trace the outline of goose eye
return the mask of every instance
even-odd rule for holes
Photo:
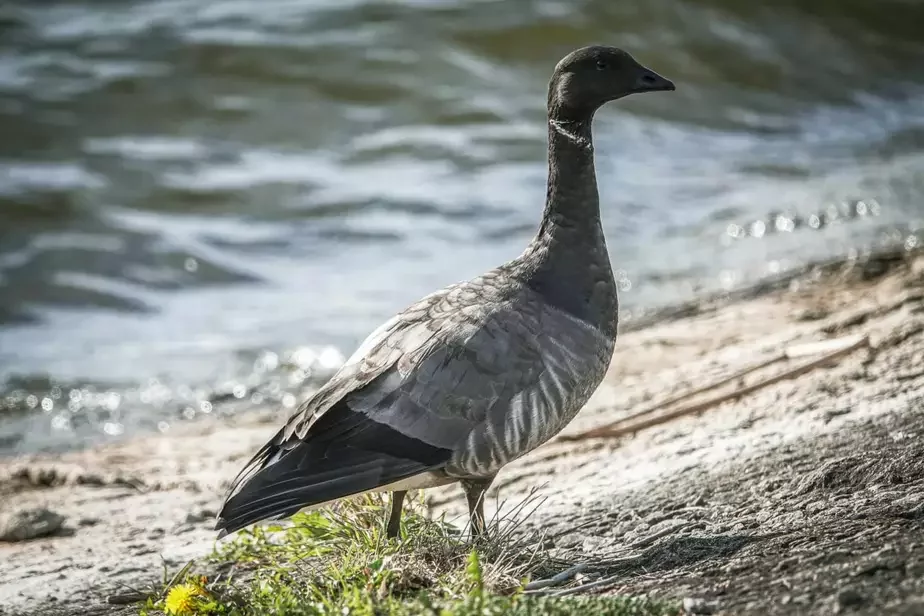
[[[607,65],[605,61],[601,59],[596,61],[596,68],[599,70],[604,70],[607,66]]]

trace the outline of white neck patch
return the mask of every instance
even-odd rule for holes
[[[581,136],[570,130],[562,123],[549,117],[548,123],[555,131],[580,147],[588,148],[592,149],[593,145],[591,141]]]

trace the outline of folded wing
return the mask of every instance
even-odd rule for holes
[[[304,507],[371,490],[427,472],[451,471],[452,476],[494,471],[544,436],[543,408],[559,416],[566,396],[584,370],[570,346],[592,344],[594,335],[559,319],[551,320],[547,306],[529,294],[500,291],[476,282],[460,284],[422,300],[375,331],[342,367],[247,464],[233,483],[216,525],[227,534],[259,520],[286,517]],[[574,344],[561,345],[562,329],[570,329]],[[560,342],[549,342],[549,330],[553,330]]]

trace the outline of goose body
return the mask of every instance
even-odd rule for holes
[[[307,507],[367,491],[386,490],[396,494],[387,534],[396,535],[404,491],[460,481],[468,499],[474,533],[484,529],[482,495],[502,467],[546,442],[568,424],[599,385],[609,365],[616,339],[618,298],[600,220],[591,131],[593,112],[605,102],[635,92],[673,89],[673,84],[635,62],[627,53],[612,47],[587,47],[571,53],[558,64],[549,87],[549,179],[546,205],[538,234],[520,256],[474,279],[457,283],[424,297],[374,331],[325,385],[313,395],[253,457],[234,481],[216,523],[223,535],[260,520],[283,518]]]

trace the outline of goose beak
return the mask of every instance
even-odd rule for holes
[[[649,69],[642,67],[632,91],[638,93],[660,91],[673,91],[676,89],[674,83]]]

